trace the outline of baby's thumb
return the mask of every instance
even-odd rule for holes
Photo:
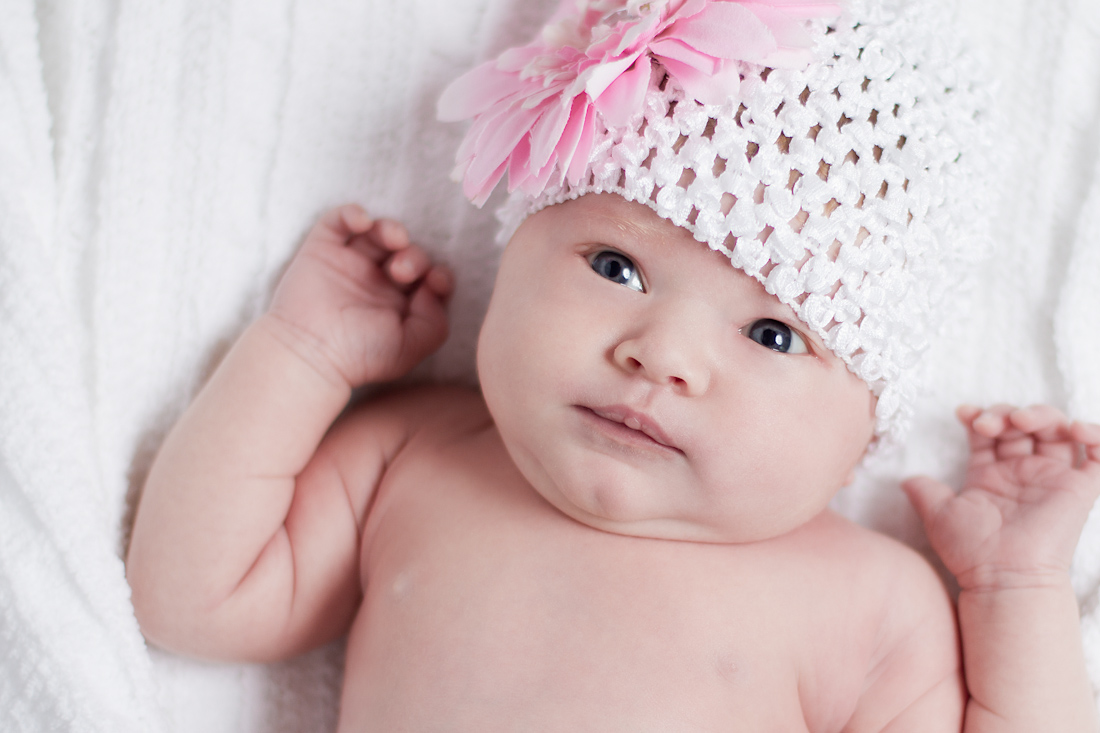
[[[915,476],[902,482],[901,488],[903,489],[926,529],[932,525],[941,508],[955,496],[954,490],[949,486],[928,476]]]

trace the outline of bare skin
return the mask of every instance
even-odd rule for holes
[[[967,704],[953,606],[935,575],[915,552],[831,514],[827,500],[848,478],[870,436],[872,401],[866,389],[777,300],[673,226],[615,197],[587,197],[531,216],[506,251],[478,352],[484,395],[441,386],[389,393],[341,414],[354,386],[397,378],[442,343],[452,279],[391,222],[374,222],[355,206],[329,212],[314,229],[281,283],[269,312],[247,330],[163,445],[144,489],[127,563],[136,613],[150,642],[181,653],[220,659],[273,660],[292,655],[350,632],[339,730],[959,731]],[[960,497],[927,478],[906,484],[935,547],[964,585],[960,609],[970,700],[965,731],[1095,730],[1073,608],[1067,608],[1068,558],[1099,485],[1100,427],[1067,424],[1057,411],[961,411],[974,436],[976,477]],[[790,325],[796,347],[783,354],[756,340],[761,321]],[[638,269],[634,280],[599,265],[609,249]],[[972,522],[967,512],[992,506],[1005,521]],[[1058,468],[1034,472],[1024,447]],[[1050,728],[1052,704],[1063,706],[1066,725]],[[1059,536],[1038,550],[1022,538]],[[1043,583],[1020,585],[1040,566]]]
[[[958,495],[949,487],[926,477],[911,478],[903,486],[924,522],[933,547],[960,584],[958,610],[963,636],[970,701],[967,710],[967,731],[1094,731],[1100,729],[1092,691],[1085,673],[1077,603],[1070,579],[1070,565],[1077,540],[1100,488],[1100,426],[1068,422],[1060,412],[1046,405],[1022,409],[999,405],[986,411],[972,406],[959,407],[958,417],[968,430],[971,454],[965,488]]]

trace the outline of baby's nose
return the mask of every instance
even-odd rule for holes
[[[676,391],[687,396],[696,396],[704,393],[709,387],[711,374],[708,338],[699,322],[682,308],[679,314],[663,313],[635,324],[627,335],[620,340],[613,350],[613,360],[624,372],[642,377],[656,384],[671,387]]]

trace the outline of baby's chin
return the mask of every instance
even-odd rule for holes
[[[669,508],[662,511],[646,507],[637,502],[624,501],[619,492],[592,490],[581,492],[566,487],[541,485],[537,480],[529,484],[552,506],[567,517],[590,528],[617,535],[643,539],[720,544],[746,544],[766,541],[794,533],[811,524],[828,511],[826,507],[811,509],[798,516],[764,517],[742,515],[724,516],[716,511],[702,512],[703,516],[695,516]]]

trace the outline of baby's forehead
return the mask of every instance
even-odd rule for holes
[[[593,236],[607,233],[616,234],[626,239],[641,242],[649,242],[660,245],[693,242],[699,244],[690,231],[673,223],[646,206],[613,193],[588,193],[550,208],[561,211],[566,221],[570,221],[580,230],[591,229]]]
[[[709,258],[710,248],[695,237],[692,232],[659,215],[649,207],[634,201],[630,201],[615,193],[589,193],[545,209],[550,215],[548,225],[555,233],[566,238],[595,244],[599,243],[629,245],[681,258],[686,266],[701,256]],[[723,256],[727,267],[721,269],[741,273],[735,268],[729,266],[729,260]]]

